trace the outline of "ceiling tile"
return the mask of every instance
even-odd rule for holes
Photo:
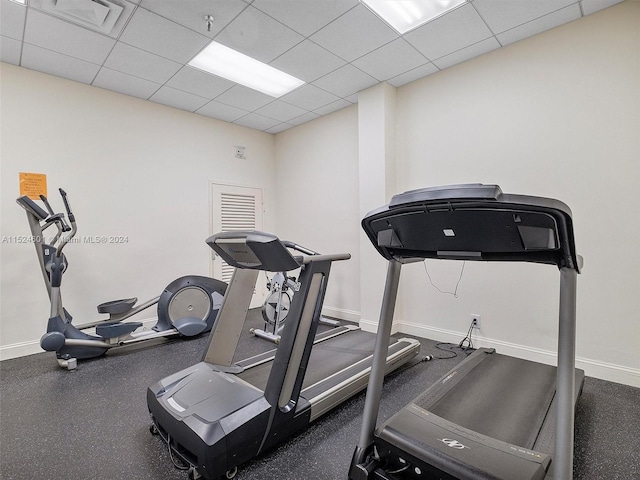
[[[402,36],[357,0],[114,0],[125,7],[125,13],[115,26],[123,27],[118,41],[70,19],[61,19],[51,9],[58,0],[29,0],[26,7],[4,0],[0,0],[1,60],[141,98],[145,98],[210,117],[276,133],[358,102],[358,92],[382,81],[398,87],[508,44],[620,2],[616,0],[474,0]],[[306,84],[278,99],[185,65],[213,39],[304,80]],[[206,31],[206,14],[214,15],[211,31]]]
[[[340,97],[345,97],[378,83],[376,79],[372,77],[350,64],[347,64],[339,69],[313,82],[314,85],[319,87]]]
[[[290,93],[279,98],[281,100],[306,110],[315,110],[321,107],[339,100],[339,97],[310,84],[307,84],[297,89]]]
[[[252,5],[272,17],[285,24],[290,26],[299,33],[307,37],[311,35],[358,4],[359,0],[333,0],[311,1],[289,0],[255,0]]]
[[[396,87],[399,87],[406,84],[414,81],[420,78],[430,75],[439,71],[439,69],[432,63],[428,63],[417,68],[397,76],[391,79],[387,80],[388,83]]]
[[[140,98],[147,99],[157,91],[161,85],[147,80],[103,67],[101,68],[93,82],[92,85],[124,94]]]
[[[300,43],[273,61],[270,65],[309,83],[330,72],[346,64],[346,62],[308,39]]]
[[[155,13],[165,18],[173,21],[194,31],[210,38],[214,37],[248,6],[249,4],[235,0],[189,0],[188,9],[183,2],[174,0],[142,0],[140,6]],[[204,16],[209,15],[215,16],[209,32]]]
[[[351,61],[399,37],[390,27],[363,5],[358,5],[310,37],[313,41],[347,61]]]
[[[309,112],[294,119],[289,120],[287,123],[294,125],[299,125],[315,119],[320,117],[321,116],[317,114],[312,112]]]
[[[583,11],[585,15],[588,15],[603,9],[622,2],[624,0],[582,0],[581,2]]]
[[[433,60],[449,54],[490,37],[492,34],[480,16],[470,4],[466,4],[406,34],[404,38],[429,59]]]
[[[399,38],[354,61],[353,65],[377,79],[382,81],[394,77],[424,64],[428,63],[428,60],[413,47],[401,38]]]
[[[1,4],[0,29],[2,36],[20,40],[22,40],[24,29],[25,20],[27,8],[14,2],[7,0],[1,0]]]
[[[344,97],[344,100],[346,100],[353,104],[359,103],[358,102],[358,92],[355,93],[346,97]]]
[[[474,0],[472,4],[474,8],[478,11],[484,20],[494,33],[497,34],[531,21],[537,18],[565,7],[571,4],[575,4],[578,0],[541,0],[522,2],[524,1],[502,0]]]
[[[134,14],[120,37],[120,41],[177,62],[186,63],[192,59],[210,40],[208,37],[192,31],[143,8],[139,7]]]
[[[470,59],[474,57],[479,56],[493,50],[500,48],[500,43],[493,37],[489,38],[445,56],[438,59],[433,62],[438,68],[443,69],[447,68]]]
[[[20,64],[21,51],[22,47],[22,43],[18,40],[13,39],[8,37],[0,36],[0,61],[3,62],[18,65]]]
[[[193,112],[197,110],[209,101],[204,98],[166,86],[162,86],[156,93],[149,98],[149,100],[167,105],[173,107]]]
[[[313,112],[320,115],[324,115],[341,109],[352,105],[352,103],[343,99],[337,101],[315,110]]]
[[[100,68],[98,65],[32,45],[24,43],[23,48],[21,65],[24,67],[64,78],[84,83],[91,83]]]
[[[27,18],[24,42],[31,44],[76,58],[97,64],[102,64],[115,44],[115,40],[111,38],[41,13],[36,10],[30,9]]]
[[[503,46],[520,40],[526,37],[532,36],[560,25],[577,19],[581,17],[581,12],[577,3],[563,9],[536,19],[532,21],[497,35],[498,39]]]
[[[254,113],[250,113],[246,115],[235,121],[233,123],[260,130],[266,130],[275,126],[281,123],[280,121],[276,120]]]
[[[249,112],[235,107],[218,102],[214,100],[208,103],[196,111],[196,113],[210,117],[220,119],[225,121],[232,122],[237,119],[248,114]]]
[[[280,124],[266,130],[267,133],[276,134],[289,129],[293,127],[294,126],[287,123],[282,123]]]
[[[216,37],[216,41],[247,55],[266,63],[270,62],[289,49],[304,39],[301,35],[258,10],[250,6],[244,10],[241,14]]]
[[[185,66],[172,77],[167,83],[167,85],[184,91],[210,99],[214,98],[235,85],[235,83],[225,79],[188,66]]]
[[[255,110],[275,100],[273,97],[240,85],[236,85],[228,90],[227,90],[215,99],[219,102],[224,103],[249,111]]]
[[[137,1],[133,0],[122,1],[114,2],[123,8],[123,11],[111,30],[108,35],[114,38],[118,38],[131,17],[133,13],[137,8]]]
[[[285,122],[291,119],[307,113],[305,110],[285,102],[277,100],[260,108],[255,111],[257,113],[264,116],[278,120],[281,122]]]
[[[158,83],[163,83],[170,79],[181,67],[181,64],[137,48],[120,42],[118,42],[109,55],[104,64],[105,67]]]

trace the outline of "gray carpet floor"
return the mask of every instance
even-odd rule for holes
[[[59,368],[52,353],[45,353],[0,362],[0,478],[4,480],[42,479],[145,480],[187,480],[187,473],[173,467],[162,439],[149,433],[150,422],[146,406],[146,388],[157,380],[200,361],[208,339],[206,335],[195,339],[179,340],[159,340],[113,350],[101,358],[80,362],[77,370],[68,372]],[[588,377],[577,410],[574,479],[640,479],[640,389]],[[345,479],[359,431],[365,395],[363,391],[276,448],[241,467],[237,478],[241,480],[298,479],[330,480]],[[462,354],[455,358],[420,363],[388,377],[384,387],[380,419],[388,418],[464,358]],[[252,337],[245,331],[239,345],[237,358],[244,358],[274,347],[269,342]],[[421,355],[447,356],[433,341],[421,339]],[[251,311],[246,327],[261,326],[258,312]]]

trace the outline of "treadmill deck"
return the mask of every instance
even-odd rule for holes
[[[391,463],[398,462],[398,456],[410,456],[419,464],[426,464],[436,472],[450,474],[441,478],[493,478],[509,480],[513,478],[543,479],[547,475],[554,447],[556,367],[497,354],[492,349],[479,349],[445,375],[435,384],[387,421],[376,433],[376,443],[389,455]],[[579,397],[584,380],[584,372],[576,369],[575,403]]]
[[[376,339],[376,335],[359,329],[354,329],[323,341],[318,342],[314,345],[306,371],[300,395],[312,404],[312,420],[318,417],[360,391],[366,388]],[[406,338],[397,339],[392,338],[388,349],[386,374],[390,373],[406,363],[419,352],[420,344],[417,340]],[[252,367],[236,376],[261,390],[265,389],[273,361],[269,361]]]

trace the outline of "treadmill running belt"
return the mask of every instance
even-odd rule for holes
[[[318,382],[339,371],[350,366],[359,361],[372,355],[375,342],[375,335],[361,330],[355,330],[316,344],[313,348],[303,383],[303,389]],[[270,370],[273,362],[271,361],[241,372],[238,376],[259,389],[265,389]]]
[[[525,448],[532,449],[555,393],[556,381],[556,371],[554,367],[493,353],[486,355],[483,361],[473,368],[473,373],[467,375],[443,396],[433,402],[421,401],[429,397],[424,395],[416,399],[414,403],[439,416],[473,431]]]

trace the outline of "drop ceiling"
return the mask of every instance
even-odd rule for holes
[[[474,0],[402,36],[357,0],[95,0],[88,12],[86,0],[78,4],[71,0],[26,0],[27,6],[8,0],[0,0],[0,61],[271,133],[277,133],[356,103],[358,92],[383,81],[397,87],[615,4],[622,0]],[[303,86],[277,99],[222,78],[195,69],[185,65],[213,39],[303,80]],[[208,14],[215,18],[208,28],[205,18]],[[105,7],[112,10],[104,21]]]

